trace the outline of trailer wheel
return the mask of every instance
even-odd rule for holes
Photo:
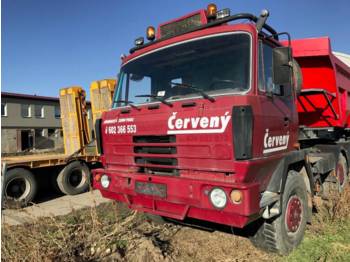
[[[251,238],[252,243],[257,247],[269,251],[276,252],[282,254],[289,254],[293,249],[299,245],[303,238],[305,231],[307,220],[308,211],[307,198],[307,189],[303,179],[296,171],[289,171],[283,195],[282,212],[278,217],[270,221],[266,220],[262,222],[259,228]]]
[[[15,204],[20,204],[21,206],[25,206],[32,201],[36,194],[37,190],[37,183],[33,175],[30,171],[23,168],[15,168],[11,169],[5,173],[4,184],[4,190],[5,200],[9,205],[12,201]]]
[[[57,177],[57,183],[60,190],[65,194],[70,195],[74,195],[82,193],[88,190],[90,185],[90,181],[91,173],[89,167],[85,163],[78,161],[73,161],[64,167]]]

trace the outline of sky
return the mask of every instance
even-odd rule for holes
[[[145,35],[146,26],[152,25],[156,27],[159,24],[197,10],[204,9],[212,1],[166,0],[149,0],[145,1],[121,0],[1,0],[1,91],[50,96],[57,96],[60,88],[71,86],[82,86],[87,92],[92,81],[109,78],[115,78],[119,70],[121,54],[127,54],[133,46],[135,38]],[[230,1],[219,0],[213,2],[217,4],[218,9],[231,8],[231,14],[243,12],[253,13],[258,16],[262,9],[268,9],[270,13],[268,23],[278,31],[288,31],[294,38],[302,38],[324,36],[330,36],[333,50],[350,54],[350,0],[295,0],[291,1],[281,0],[252,0]]]

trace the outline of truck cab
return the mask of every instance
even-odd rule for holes
[[[278,37],[282,35],[265,23],[269,12],[263,11],[259,18],[250,14],[231,15],[229,9],[218,10],[211,3],[206,10],[200,10],[160,25],[156,31],[154,27],[147,27],[147,44],[142,37],[137,39],[129,55],[122,57],[122,64],[111,110],[105,112],[97,123],[98,137],[103,168],[94,170],[94,187],[100,190],[104,197],[127,203],[130,208],[161,216],[179,220],[190,218],[242,228],[262,217],[269,219],[282,214],[286,223],[284,231],[291,244],[275,242],[271,248],[283,253],[288,252],[300,242],[305,228],[307,217],[302,218],[310,209],[307,199],[307,189],[311,186],[305,182],[301,196],[291,193],[283,200],[284,185],[300,183],[287,180],[289,163],[303,162],[307,153],[298,144],[298,116],[296,99],[300,87],[301,71],[292,55],[290,44],[284,47]]]

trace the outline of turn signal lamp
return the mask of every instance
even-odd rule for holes
[[[231,201],[235,204],[237,204],[241,203],[243,196],[242,197],[242,192],[239,190],[233,190],[230,194]]]
[[[207,18],[212,19],[216,18],[217,8],[218,7],[214,4],[212,3],[208,5],[207,8]]]
[[[147,27],[146,35],[148,40],[153,41],[155,38],[155,34],[156,32],[154,27],[152,26],[148,26],[150,27]]]
[[[98,182],[100,181],[101,177],[101,176],[102,175],[98,174],[94,176],[95,181]]]

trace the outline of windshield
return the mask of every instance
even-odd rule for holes
[[[250,86],[250,36],[245,33],[231,33],[227,34],[215,35],[179,44],[159,50],[136,59],[123,66],[120,73],[118,86],[115,94],[113,107],[125,106],[129,103],[139,104],[157,101],[160,99],[170,101],[187,98],[200,97],[202,91],[211,96],[229,94],[238,94],[247,91]]]

